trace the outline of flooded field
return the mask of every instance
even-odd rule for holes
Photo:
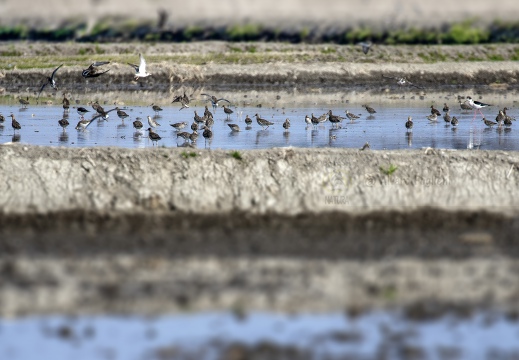
[[[200,105],[179,111],[179,105],[163,106],[161,113],[155,113],[150,106],[120,106],[130,116],[124,120],[119,119],[115,111],[111,112],[107,121],[101,118],[94,120],[86,130],[74,130],[80,118],[74,107],[67,113],[70,124],[64,131],[57,122],[67,115],[60,106],[33,105],[26,109],[11,105],[0,105],[0,113],[6,117],[6,121],[0,125],[0,143],[17,142],[34,145],[78,147],[99,146],[114,146],[130,148],[141,148],[153,146],[145,131],[148,127],[147,116],[152,116],[161,126],[155,130],[162,139],[155,145],[170,147],[192,146],[199,148],[224,149],[259,149],[284,146],[305,147],[361,148],[367,141],[372,149],[417,149],[425,147],[456,149],[474,148],[504,150],[519,150],[519,133],[511,127],[485,126],[481,114],[460,111],[458,105],[449,113],[459,119],[459,126],[453,126],[440,117],[434,122],[427,120],[430,110],[426,101],[404,104],[370,103],[378,111],[370,116],[360,104],[311,104],[273,108],[251,106],[231,107],[234,112],[228,118],[221,107],[214,112],[213,138],[206,141],[200,130],[198,140],[192,144],[177,136],[177,131],[169,124],[185,122],[189,125],[181,131],[191,132],[190,126],[193,122],[194,110],[203,115],[204,107]],[[318,117],[332,109],[334,115],[346,117],[345,109],[361,117],[351,122],[347,117],[338,127],[327,121],[316,126],[305,124],[305,115]],[[256,113],[275,124],[265,129],[258,125],[254,116]],[[495,106],[483,109],[486,119],[494,120],[499,108]],[[14,133],[9,116],[12,112],[23,127]],[[407,131],[405,123],[409,115],[413,118],[414,125],[412,131]],[[133,123],[139,117],[144,126],[140,131],[134,128]],[[238,124],[241,131],[232,131],[228,124]],[[247,114],[254,120],[249,127],[244,121]],[[288,117],[291,127],[286,131],[282,125]],[[89,106],[83,105],[91,111],[85,118],[90,119],[95,111]],[[105,105],[105,111],[116,107]],[[510,109],[509,114],[513,116],[516,109]]]
[[[230,359],[253,359],[257,358],[280,359],[465,359],[475,360],[515,358],[519,352],[519,335],[517,321],[502,314],[487,311],[464,317],[454,314],[445,314],[433,319],[417,320],[404,313],[379,311],[354,317],[346,314],[293,314],[289,315],[270,313],[208,313],[173,315],[161,317],[85,317],[37,317],[14,320],[0,320],[0,357],[13,360],[34,359],[37,352],[39,358],[66,359]]]

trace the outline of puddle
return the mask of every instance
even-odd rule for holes
[[[377,110],[376,116],[369,116],[362,107],[344,104],[306,106],[279,108],[238,107],[228,120],[220,107],[216,112],[212,141],[207,141],[200,135],[195,145],[199,148],[224,149],[257,149],[288,146],[307,147],[361,148],[368,141],[372,149],[413,149],[426,147],[456,149],[478,148],[483,149],[519,150],[519,132],[514,131],[515,122],[511,128],[487,128],[478,114],[475,121],[472,113],[450,112],[459,119],[459,126],[455,128],[440,119],[435,124],[426,119],[429,109],[422,102],[415,107],[386,104],[379,106],[372,104]],[[0,143],[15,141],[25,144],[51,146],[83,147],[90,146],[114,146],[132,148],[144,148],[153,146],[144,130],[136,131],[131,124],[139,116],[147,129],[146,116],[155,116],[150,107],[127,106],[123,109],[131,116],[124,121],[120,120],[115,112],[110,113],[108,121],[96,120],[84,131],[74,130],[79,118],[75,109],[70,109],[68,129],[64,132],[57,122],[64,117],[61,106],[43,106],[31,105],[27,110],[11,105],[0,105],[0,112],[7,118],[0,128]],[[156,132],[162,137],[157,146],[175,147],[186,145],[169,124],[185,121],[190,125],[193,121],[193,109],[203,115],[203,106],[192,107],[181,111],[176,107],[165,107],[156,119],[161,125]],[[341,129],[334,129],[330,122],[314,127],[305,125],[305,114],[319,116],[330,109],[336,114],[344,117],[346,109],[355,114],[361,114],[361,118],[353,123],[344,119]],[[253,116],[257,113],[275,124],[264,130],[258,125]],[[8,115],[13,112],[23,128],[15,136]],[[409,115],[413,117],[414,125],[412,132],[406,132],[405,123]],[[483,110],[487,118],[493,120],[497,112],[497,107]],[[233,132],[227,125],[231,123],[236,123],[241,127],[241,132]],[[287,117],[292,121],[289,131],[285,131],[282,125]],[[254,121],[249,128],[244,122],[247,113]],[[105,109],[113,108],[105,105]]]
[[[495,313],[485,312],[461,318],[457,315],[448,314],[430,321],[413,321],[398,312],[375,311],[354,317],[338,313],[324,314],[300,314],[252,313],[248,314],[230,313],[202,313],[153,317],[84,316],[76,317],[51,316],[0,320],[0,358],[13,360],[36,359],[191,359],[254,358],[263,353],[268,359],[289,358],[322,359],[400,359],[404,358],[423,359],[510,359],[519,355],[519,327],[517,321]]]

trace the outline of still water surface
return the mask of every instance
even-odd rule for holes
[[[426,117],[431,109],[420,103],[415,107],[388,104],[376,108],[377,113],[371,116],[359,105],[349,107],[323,104],[291,108],[242,107],[236,108],[228,121],[221,107],[216,110],[212,141],[207,141],[200,135],[194,146],[200,148],[223,149],[257,149],[288,146],[309,147],[360,148],[368,141],[372,149],[399,149],[431,147],[436,148],[463,149],[470,148],[512,150],[519,150],[519,132],[515,128],[515,121],[511,128],[487,128],[481,119],[481,115],[474,117],[472,112],[451,111],[459,120],[459,125],[455,128],[440,118],[433,124]],[[0,125],[0,143],[15,141],[26,144],[49,146],[83,147],[94,146],[114,146],[132,148],[141,148],[154,146],[147,136],[147,116],[156,116],[151,107],[135,106],[122,107],[130,116],[124,121],[118,118],[116,112],[111,112],[107,121],[96,120],[84,131],[74,129],[80,117],[72,106],[68,118],[70,125],[64,132],[57,122],[64,117],[62,106],[31,105],[27,110],[13,105],[0,105],[0,113],[6,117],[6,121]],[[178,106],[165,107],[156,120],[162,125],[155,131],[162,137],[157,146],[175,147],[185,145],[184,140],[177,137],[177,133],[169,124],[185,121],[190,125],[193,121],[193,109],[203,114],[204,107],[199,106],[179,111]],[[348,119],[343,121],[341,128],[333,128],[331,123],[327,122],[316,127],[305,125],[305,115],[313,114],[318,117],[330,109],[337,115],[345,116],[346,109],[355,114],[360,114],[361,118],[351,123]],[[256,113],[275,124],[264,131],[256,122],[254,117]],[[12,112],[23,128],[14,135],[9,116]],[[498,111],[497,107],[482,110],[488,119],[494,120]],[[414,123],[413,132],[407,132],[404,125],[408,116],[412,116]],[[145,127],[141,130],[134,130],[132,123],[139,116]],[[232,132],[227,125],[234,122],[240,126],[241,132]],[[282,125],[287,117],[292,121],[289,131],[285,131]],[[251,126],[246,126],[244,119],[247,114],[254,120]],[[91,111],[86,118],[90,118],[94,112],[91,107],[83,105]],[[105,110],[113,108],[105,105]],[[513,117],[515,110],[509,111]],[[191,131],[188,126],[183,131]]]

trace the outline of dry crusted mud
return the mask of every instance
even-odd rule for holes
[[[333,311],[401,306],[424,308],[424,303],[467,308],[489,305],[519,311],[518,250],[518,209],[519,154],[514,152],[425,150],[389,151],[284,148],[241,152],[242,160],[235,159],[226,151],[194,150],[195,157],[181,155],[183,150],[161,148],[138,150],[111,148],[75,149],[4,145],[0,151],[0,316],[61,312],[74,314],[109,312],[154,313],[214,309],[260,309],[282,311]],[[391,176],[382,172],[392,164],[398,168]]]

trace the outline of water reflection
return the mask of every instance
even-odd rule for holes
[[[14,142],[19,142],[21,139],[21,135],[18,133],[14,133],[16,134],[13,134],[11,141]]]
[[[408,147],[412,147],[412,145],[413,133],[411,132],[406,132],[406,136],[407,142]]]
[[[60,133],[58,139],[59,143],[64,144],[68,143],[69,139],[69,136],[67,132],[63,131],[64,132]]]

